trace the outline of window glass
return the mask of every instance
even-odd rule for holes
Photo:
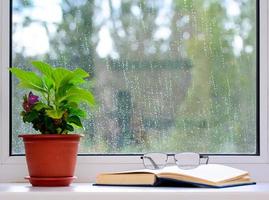
[[[257,118],[257,36],[256,1],[252,0],[104,0],[23,0],[13,0],[12,11],[12,65],[29,70],[31,60],[42,60],[54,65],[73,69],[80,66],[91,73],[91,83],[85,87],[93,89],[98,103],[95,109],[88,110],[89,116],[83,121],[86,129],[76,131],[85,135],[80,146],[80,153],[128,153],[193,151],[203,153],[227,153],[256,154]],[[12,77],[12,153],[23,153],[23,145],[17,134],[34,132],[30,124],[23,124],[20,114],[22,107],[22,96],[27,92],[16,87],[17,80]]]

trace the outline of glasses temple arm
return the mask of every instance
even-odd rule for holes
[[[200,155],[200,159],[203,158],[201,159],[206,159],[205,165],[206,164],[208,164],[209,160],[209,156],[207,155]]]
[[[159,169],[158,165],[155,163],[151,157],[143,156],[141,156],[141,159],[145,159],[145,158],[149,160],[151,162],[155,169]]]

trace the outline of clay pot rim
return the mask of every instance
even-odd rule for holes
[[[41,139],[78,139],[84,136],[80,134],[21,134],[17,136],[20,137],[24,139],[43,140]]]

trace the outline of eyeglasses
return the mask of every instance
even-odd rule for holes
[[[168,158],[169,156],[173,156],[176,164],[179,168],[186,169],[190,169],[198,167],[202,162],[202,159],[204,164],[208,164],[209,158],[208,156],[202,155],[198,153],[186,152],[183,153],[173,154],[156,153],[152,153],[144,154],[141,158],[146,169],[159,169],[164,168],[167,164]]]

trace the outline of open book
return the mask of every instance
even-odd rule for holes
[[[213,187],[218,188],[252,184],[256,184],[250,177],[248,172],[234,168],[218,164],[208,164],[206,165],[201,165],[196,168],[187,170],[181,169],[176,166],[172,166],[166,167],[162,169],[156,170],[149,170],[147,169],[107,173],[102,173],[97,176],[96,181],[96,185],[114,185],[137,186],[181,186],[188,187],[192,186],[201,187]]]

